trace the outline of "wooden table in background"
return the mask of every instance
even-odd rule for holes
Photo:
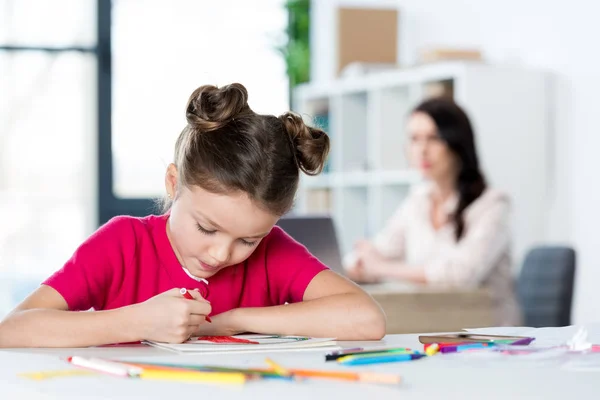
[[[365,284],[361,285],[382,307],[387,316],[387,334],[426,332],[444,332],[461,330],[465,328],[494,326],[492,310],[492,301],[487,291],[483,289],[464,290],[435,288],[394,283],[383,283],[379,284]]]

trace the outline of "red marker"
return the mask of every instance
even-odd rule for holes
[[[194,300],[194,297],[190,294],[186,288],[181,288],[180,290],[180,294],[182,294],[184,298],[191,300]],[[212,323],[212,321],[209,316],[205,316],[205,320],[210,323]]]

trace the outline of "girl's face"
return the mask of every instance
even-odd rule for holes
[[[209,278],[222,269],[245,261],[252,253],[261,241],[271,230],[279,218],[257,207],[245,193],[215,194],[207,191],[197,186],[190,188],[180,187],[173,202],[167,228],[167,232],[172,246],[181,264],[193,275],[199,278]]]
[[[437,127],[433,119],[425,113],[417,112],[412,114],[409,120],[407,128],[409,139],[408,151],[410,163],[413,168],[419,169],[424,178],[431,179],[436,181],[443,180],[456,176],[458,169],[458,162],[457,158],[440,136],[437,131]]]

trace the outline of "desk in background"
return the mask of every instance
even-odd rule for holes
[[[461,290],[432,288],[396,283],[383,283],[379,284],[367,284],[361,285],[382,307],[387,316],[387,334],[426,332],[436,332],[455,331],[471,327],[485,327],[494,325],[492,309],[492,301],[486,289]]]

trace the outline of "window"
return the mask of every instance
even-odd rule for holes
[[[288,82],[283,58],[276,52],[276,47],[281,41],[287,22],[284,0],[264,0],[257,2],[242,0],[177,0],[166,3],[161,0],[118,0],[113,4],[113,125],[112,129],[113,191],[116,198],[138,198],[161,197],[164,192],[164,175],[166,167],[171,161],[176,138],[185,125],[185,103],[193,90],[203,84],[221,85],[239,81],[248,88],[250,105],[256,112],[283,113],[288,107]]]
[[[29,0],[0,0],[0,222],[0,317],[45,277],[62,265],[78,245],[92,232],[96,225],[95,179],[96,175],[95,147],[96,131],[95,91],[96,75],[94,1],[64,0],[50,2]]]

